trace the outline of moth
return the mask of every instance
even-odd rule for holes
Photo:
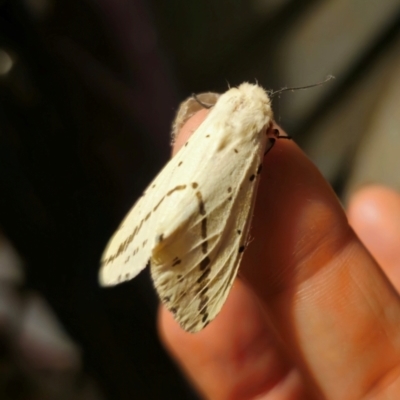
[[[99,277],[102,286],[115,285],[133,278],[148,265],[159,297],[184,330],[194,333],[201,330],[216,317],[225,302],[236,276],[248,238],[255,201],[258,181],[264,154],[272,144],[267,135],[273,116],[269,96],[263,88],[255,84],[244,83],[236,88],[231,88],[220,96],[210,93],[201,98],[215,102],[206,118],[176,155],[171,159],[151,183],[124,219],[110,240],[102,256]],[[200,102],[189,99],[183,104],[174,124],[174,132],[178,130]]]

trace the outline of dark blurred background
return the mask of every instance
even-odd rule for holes
[[[332,73],[336,80],[306,91],[290,92],[274,99],[275,118],[314,160],[345,203],[352,190],[367,182],[381,182],[400,189],[399,157],[400,145],[400,4],[399,0],[302,0],[146,0],[0,0],[0,230],[0,368],[0,399],[94,399],[194,399],[198,397],[160,346],[155,327],[157,301],[147,270],[132,281],[110,289],[100,289],[96,280],[100,255],[110,235],[141,192],[169,157],[170,125],[179,103],[193,92],[222,91],[245,80],[258,83],[268,89],[308,85],[322,81]]]

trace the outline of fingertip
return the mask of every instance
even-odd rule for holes
[[[351,196],[348,208],[348,218],[350,224],[358,236],[374,257],[397,289],[400,290],[400,270],[398,264],[400,257],[400,250],[398,244],[398,239],[400,236],[400,194],[394,190],[381,185],[370,185],[360,189]]]
[[[372,185],[360,189],[352,195],[348,207],[348,216],[349,222],[362,240],[372,244],[377,240],[383,240],[392,246],[398,242],[398,236],[400,232],[400,194],[389,188],[378,185]]]
[[[347,214],[350,222],[361,226],[361,224],[380,224],[384,215],[389,209],[391,207],[397,208],[400,201],[400,195],[394,190],[384,186],[372,184],[361,188],[352,194],[349,202]]]

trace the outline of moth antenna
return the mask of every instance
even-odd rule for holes
[[[209,109],[213,107],[213,105],[206,104],[200,100],[196,94],[194,93],[193,92],[192,96],[200,105],[206,109]]]
[[[329,75],[326,79],[320,82],[313,84],[305,86],[299,87],[291,87],[287,88],[287,87],[280,89],[276,91],[271,92],[270,97],[274,97],[275,95],[286,91],[290,91],[303,90],[315,87],[320,86],[326,83],[335,78],[333,75]]]

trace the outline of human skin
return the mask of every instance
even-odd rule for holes
[[[220,314],[201,332],[193,334],[183,331],[164,307],[160,306],[158,326],[161,339],[169,352],[201,395],[208,399],[246,400],[351,399],[400,399],[400,279],[400,196],[391,190],[376,186],[364,188],[354,195],[346,215],[330,186],[293,141],[279,139],[264,159],[250,237],[236,281]],[[202,110],[187,121],[176,140],[174,153],[180,148],[205,117],[208,111]]]

